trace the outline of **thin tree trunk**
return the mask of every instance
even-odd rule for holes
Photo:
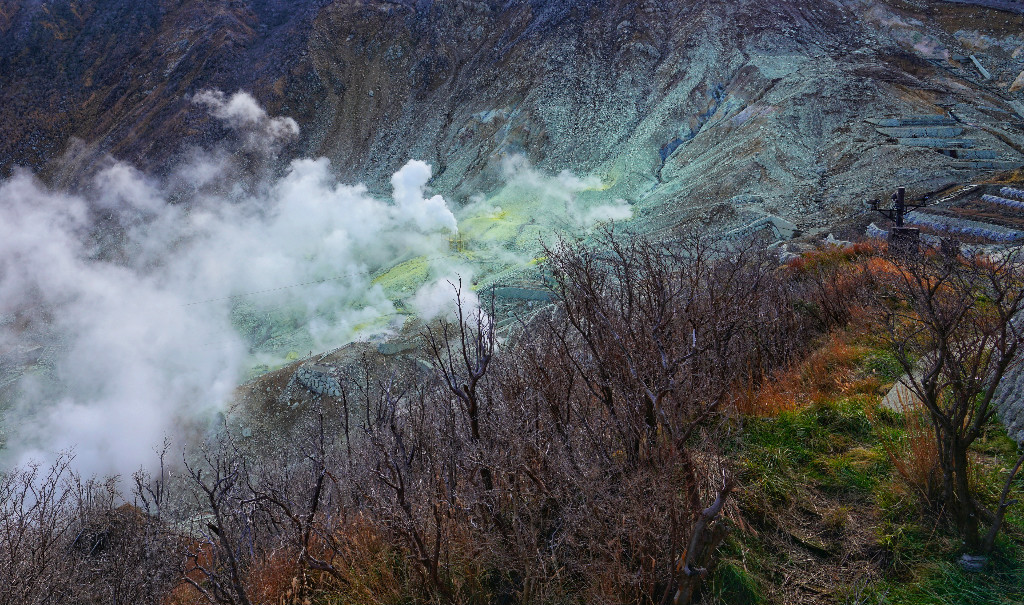
[[[963,443],[955,442],[953,446],[953,473],[957,522],[960,527],[968,554],[982,554],[982,542],[979,530],[979,523],[977,507],[971,493],[969,483],[968,458],[966,448]]]

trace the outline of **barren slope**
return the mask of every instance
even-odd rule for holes
[[[435,164],[435,188],[461,200],[494,184],[494,158],[522,153],[546,170],[600,175],[611,187],[601,194],[637,202],[649,228],[669,227],[695,215],[737,224],[768,210],[806,226],[828,224],[857,210],[861,201],[903,183],[919,194],[1022,162],[1020,120],[1008,101],[1024,99],[1011,85],[1024,67],[1024,17],[1015,13],[957,3],[856,0],[741,2],[715,0],[633,1],[361,0],[138,3],[4,0],[0,5],[0,103],[0,174],[19,164],[45,169],[55,181],[71,184],[107,153],[157,171],[185,144],[215,141],[222,132],[187,101],[190,94],[207,87],[249,90],[273,112],[295,116],[304,132],[290,155],[327,155],[344,179],[378,186],[410,157]],[[958,161],[927,146],[897,144],[864,119],[943,113],[951,108],[975,147],[984,148],[988,163]],[[74,136],[81,141],[70,161],[55,162]],[[992,80],[983,79],[969,55],[987,64]]]

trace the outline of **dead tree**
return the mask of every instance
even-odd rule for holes
[[[353,497],[361,503],[361,511],[371,517],[408,555],[428,594],[446,600],[451,598],[450,579],[446,569],[448,555],[453,547],[451,533],[455,526],[456,504],[462,489],[461,472],[464,467],[461,462],[465,433],[454,428],[457,411],[447,396],[447,388],[435,381],[430,373],[409,370],[410,374],[399,373],[396,368],[372,369],[364,363],[364,381],[353,398],[353,404],[367,408],[361,432],[355,436],[350,482]],[[443,389],[446,397],[432,397]]]
[[[0,592],[0,603],[6,605],[66,602],[73,598],[71,583],[77,572],[74,559],[69,557],[68,545],[75,539],[73,534],[75,523],[73,493],[68,482],[73,480],[70,456],[62,456],[49,468],[34,465],[0,475],[0,582],[5,587]]]
[[[342,494],[339,474],[343,466],[333,459],[338,446],[326,422],[323,409],[318,406],[315,413],[299,430],[306,436],[294,438],[295,444],[284,447],[273,457],[267,457],[246,475],[247,495],[246,503],[252,505],[263,523],[255,528],[262,533],[261,539],[272,543],[280,555],[293,562],[296,585],[291,596],[296,602],[305,595],[307,574],[314,571],[326,574],[340,587],[350,583],[344,572],[342,537],[337,534],[347,505]]]
[[[162,519],[127,503],[117,487],[117,478],[83,478],[72,470],[72,456],[62,455],[48,467],[36,465],[0,474],[0,587],[0,604],[88,603],[97,602],[116,604],[162,604],[177,580],[177,564],[180,554],[179,543]]]
[[[246,537],[252,537],[251,517],[244,508],[248,493],[244,490],[248,470],[243,458],[230,442],[217,446],[204,448],[197,462],[184,461],[184,467],[190,484],[194,489],[194,510],[199,511],[192,519],[192,539],[188,543],[183,578],[210,603],[226,605],[252,605],[246,581],[249,558],[246,546]]]

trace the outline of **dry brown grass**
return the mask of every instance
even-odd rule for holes
[[[299,577],[295,554],[283,549],[273,553],[252,569],[248,577],[248,594],[258,603],[273,603],[283,605],[297,605],[303,602],[300,596],[304,579]]]
[[[409,578],[403,575],[407,554],[396,549],[382,532],[382,528],[359,514],[344,521],[335,531],[329,546],[325,537],[315,538],[309,552],[318,559],[328,561],[341,573],[340,577],[314,570],[301,570],[294,564],[298,559],[296,553],[282,553],[265,561],[249,575],[254,594],[260,595],[256,602],[286,605],[301,605],[316,601],[316,595],[328,594],[344,598],[344,602],[367,604],[397,603],[408,599],[410,594]]]
[[[203,577],[198,571],[187,571],[167,597],[165,601],[166,605],[195,605],[208,602],[205,598],[187,579],[202,583]],[[202,565],[211,565],[212,557],[208,549],[198,541],[186,540],[186,551],[195,553],[195,559]],[[185,566],[190,567],[187,561]]]
[[[774,417],[783,412],[797,410],[823,398],[860,393],[872,393],[878,389],[877,378],[859,376],[857,371],[859,359],[863,356],[865,348],[849,343],[849,333],[832,334],[822,346],[809,355],[805,360],[795,366],[770,376],[750,381],[738,398],[738,411],[743,414],[764,417]]]
[[[864,336],[871,331],[872,320],[864,296],[880,276],[891,274],[894,270],[892,263],[883,257],[884,245],[873,242],[860,242],[844,248],[828,247],[803,254],[785,265],[797,281],[806,285],[806,309],[820,321],[820,327],[830,334],[823,344],[794,366],[765,375],[758,369],[751,370],[747,381],[737,391],[737,408],[740,413],[763,417],[773,417],[783,412],[796,410],[822,398],[859,393],[875,393],[880,385],[877,378],[860,375],[857,365],[866,348],[852,343],[870,340]]]
[[[333,537],[333,546],[328,548],[325,538],[314,539],[309,553],[320,560],[329,560],[342,572],[340,578],[324,572],[300,568],[298,554],[293,549],[281,548],[258,560],[249,570],[245,579],[246,591],[253,603],[264,605],[302,605],[318,602],[317,597],[328,594],[344,603],[377,604],[408,602],[411,593],[409,579],[404,573],[407,554],[396,550],[380,528],[360,515],[344,521]],[[182,581],[165,600],[166,605],[197,605],[208,602],[191,584]]]
[[[883,440],[881,444],[903,483],[928,506],[933,506],[937,501],[941,484],[939,473],[939,454],[934,429],[925,409],[912,395],[904,391],[897,398],[898,411],[903,417],[906,440],[901,442]],[[874,410],[868,410],[871,416],[875,416]]]

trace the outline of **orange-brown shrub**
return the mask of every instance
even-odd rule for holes
[[[842,248],[832,246],[809,252],[787,263],[786,268],[791,285],[798,293],[798,304],[802,312],[814,320],[820,332],[848,326],[866,304],[866,295],[873,287],[876,277],[874,273],[867,269],[869,262],[880,258],[881,250],[875,243],[865,242]]]
[[[188,570],[187,568],[192,566],[186,564],[186,569],[184,576],[170,592],[165,601],[168,605],[193,605],[207,601],[202,595],[187,579],[197,582],[202,582],[202,575],[194,569]],[[199,564],[208,566],[212,561],[212,556],[202,543],[197,540],[185,539],[183,551],[194,553]]]
[[[860,261],[866,258],[877,257],[883,252],[883,245],[872,241],[855,242],[848,247],[831,246],[823,247],[804,253],[788,262],[787,266],[792,270],[800,272],[821,266],[833,266],[849,264],[855,261]]]

